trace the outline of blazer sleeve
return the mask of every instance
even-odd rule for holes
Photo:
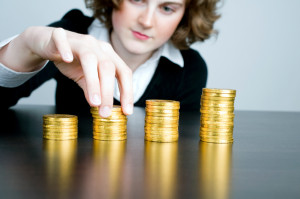
[[[23,84],[17,87],[12,88],[0,87],[0,91],[1,95],[0,100],[0,110],[4,110],[8,108],[17,104],[18,100],[23,97],[28,97],[32,92],[33,91],[45,82],[53,77],[57,71],[57,69],[52,62],[50,62],[45,66],[46,67],[42,70],[36,75],[27,81]]]
[[[182,78],[179,85],[177,98],[181,102],[181,106],[180,110],[189,111],[200,111],[200,101],[202,92],[202,88],[206,87],[208,70],[207,71],[207,66],[204,60],[199,53],[194,50],[190,49],[190,50],[181,51],[184,58],[184,68]]]

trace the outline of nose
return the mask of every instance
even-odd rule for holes
[[[144,28],[151,28],[153,26],[154,22],[154,10],[148,7],[147,9],[143,10],[139,16],[138,21]]]

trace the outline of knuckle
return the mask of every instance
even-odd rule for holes
[[[93,36],[89,35],[82,35],[82,38],[81,38],[83,42],[86,42],[84,43],[91,45],[89,44],[94,44],[95,42],[95,38]]]
[[[53,36],[56,36],[64,33],[64,29],[59,27],[60,28],[54,28],[52,35],[53,33]]]
[[[82,51],[80,56],[83,61],[89,61],[97,59],[96,58],[96,56],[92,53],[88,51]]]
[[[115,73],[115,69],[116,71],[115,66],[110,60],[103,60],[100,62],[100,66],[101,70],[110,71],[114,73]]]
[[[110,46],[112,45],[107,42],[100,41],[100,46],[103,51],[109,51],[113,50],[112,46]]]

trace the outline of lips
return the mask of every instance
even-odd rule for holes
[[[139,39],[140,40],[146,40],[150,38],[150,37],[141,33],[136,31],[132,31],[133,34],[135,38]]]

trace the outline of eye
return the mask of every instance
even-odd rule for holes
[[[170,6],[165,5],[161,7],[162,12],[167,14],[171,14],[176,11],[174,10],[176,9],[174,9]]]
[[[135,3],[143,3],[145,1],[141,0],[129,0],[130,2]]]

